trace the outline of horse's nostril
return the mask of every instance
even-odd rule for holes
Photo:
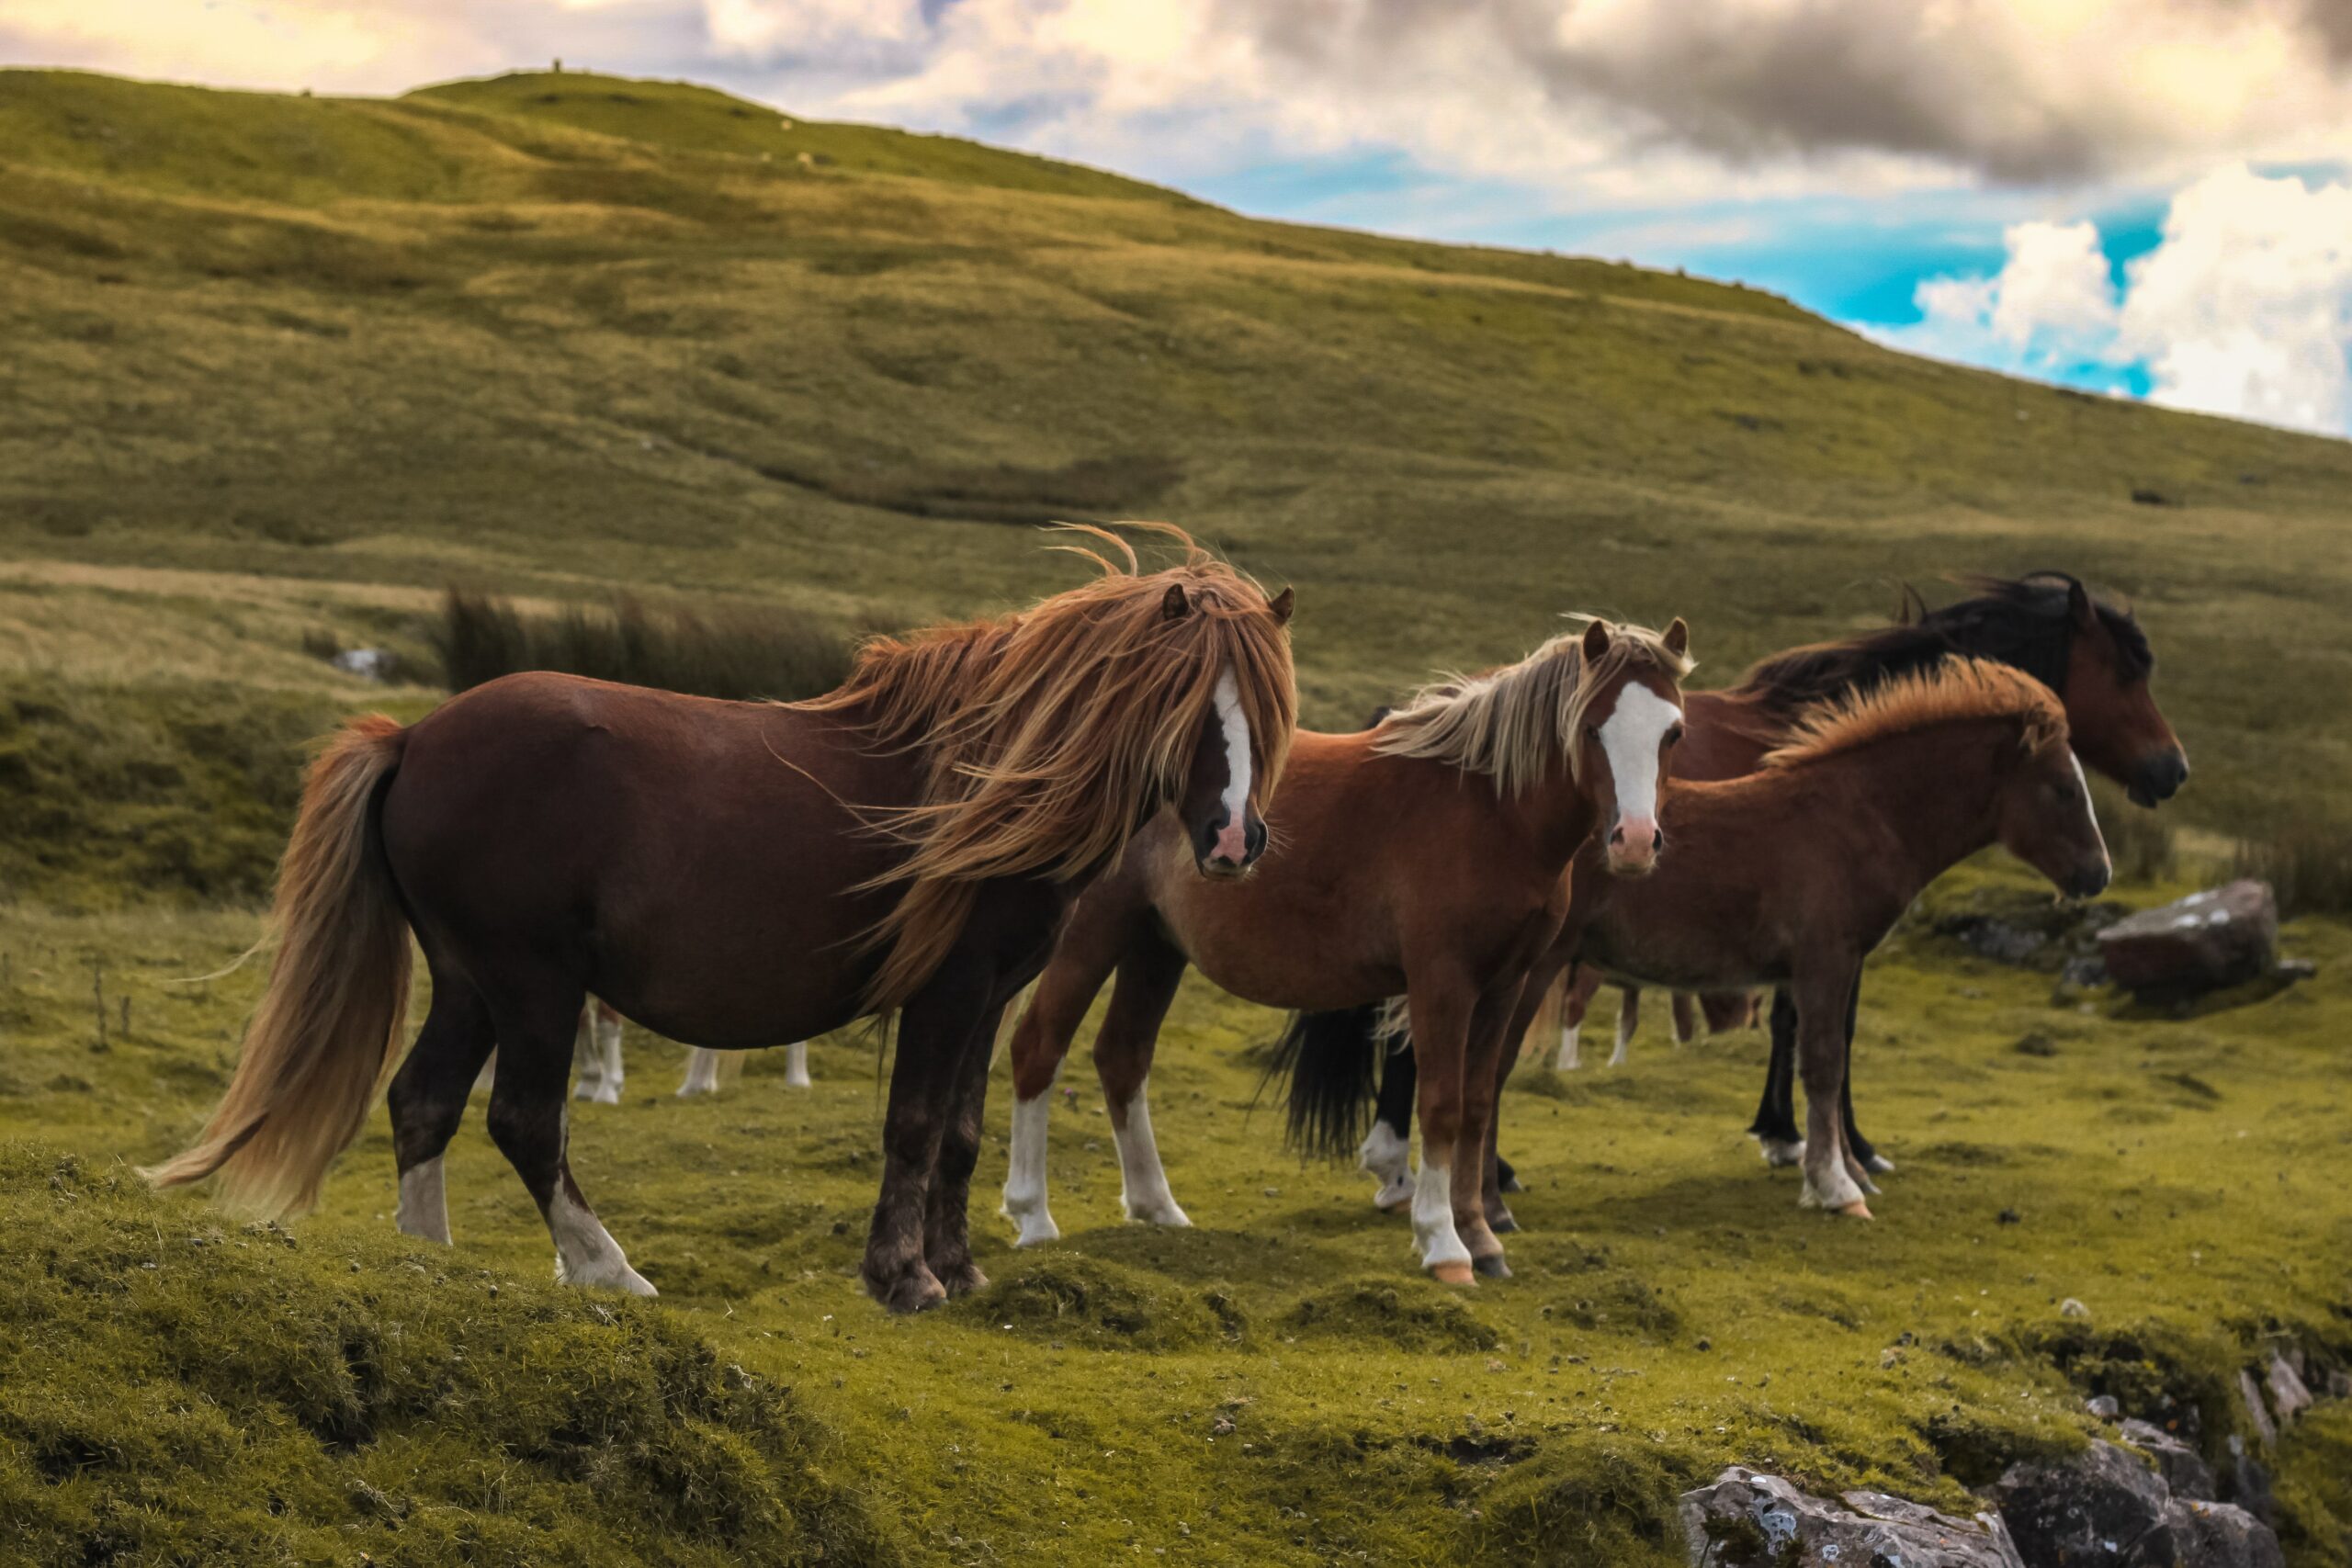
[[[1662,829],[1655,829],[1652,838],[1652,848],[1654,852],[1662,850],[1664,841]]]
[[[1621,826],[1612,829],[1609,841],[1612,845],[1622,845],[1624,841],[1624,832]]]

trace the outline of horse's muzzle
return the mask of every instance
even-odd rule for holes
[[[1664,833],[1653,818],[1622,818],[1611,831],[1607,841],[1607,864],[1611,874],[1634,877],[1646,876],[1654,870],[1664,847]]]
[[[2135,805],[2151,808],[2176,794],[2188,776],[2189,767],[2184,751],[2177,747],[2149,757],[2135,772],[2128,787],[2128,796]]]
[[[2111,878],[2111,868],[2109,862],[2102,860],[2078,871],[2068,881],[2065,890],[2068,896],[2077,898],[2088,898],[2096,897],[2107,889]]]

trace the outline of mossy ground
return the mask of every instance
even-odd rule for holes
[[[2352,652],[2343,445],[2071,395],[1894,355],[1763,295],[1593,262],[1424,245],[1248,221],[1146,186],[936,138],[797,124],[689,88],[528,75],[374,103],[205,92],[13,72],[0,85],[0,1123],[12,1292],[0,1294],[0,1480],[19,1556],[463,1562],[786,1557],[806,1547],[910,1562],[1664,1562],[1671,1493],[1733,1460],[1948,1504],[2006,1458],[2080,1440],[2079,1381],[2199,1401],[2268,1341],[2292,1337],[2326,1365],[2352,1352],[2343,1038],[2352,1019],[2352,931],[2321,920],[2289,927],[2317,980],[2190,1021],[2052,1006],[2050,980],[1909,931],[1872,966],[1858,1071],[1865,1125],[1901,1164],[1869,1225],[1804,1214],[1741,1135],[1761,1073],[1756,1036],[1642,1044],[1628,1070],[1521,1075],[1507,1126],[1526,1179],[1511,1281],[1453,1295],[1416,1277],[1402,1221],[1374,1213],[1363,1179],[1285,1157],[1250,1058],[1279,1021],[1190,986],[1168,1028],[1155,1119],[1192,1231],[1122,1225],[1106,1122],[1080,1066],[1056,1132],[1057,1248],[1016,1256],[990,1215],[1008,1108],[998,1081],[975,1221],[991,1291],[912,1322],[880,1317],[853,1277],[876,1179],[880,1094],[869,1044],[828,1041],[804,1096],[765,1058],[720,1100],[674,1100],[680,1053],[631,1032],[628,1099],[574,1117],[580,1179],[664,1300],[649,1308],[554,1292],[544,1230],[475,1121],[452,1151],[453,1253],[390,1240],[393,1173],[379,1117],[292,1247],[130,1189],[126,1165],[179,1146],[222,1086],[259,968],[193,984],[248,945],[307,737],[352,711],[423,712],[433,692],[367,687],[302,651],[316,640],[417,651],[451,579],[548,605],[631,589],[890,625],[995,609],[1071,579],[1014,521],[1063,511],[1173,516],[1302,596],[1296,643],[1310,719],[1340,726],[1430,671],[1519,655],[1572,607],[1692,623],[1710,680],[1760,653],[1876,618],[1888,576],[2061,565],[2137,594],[2197,776],[2165,819],[2244,836],[2284,807],[2341,819],[2352,710],[2325,701]],[[2278,1457],[2287,1539],[2301,1563],[2352,1562],[2341,1408],[2312,1417]],[[325,1329],[411,1347],[378,1398],[306,1348]],[[545,1416],[608,1371],[634,1393],[568,1436]],[[369,1428],[305,1424],[321,1388]]]
[[[2292,1339],[2328,1367],[2352,1356],[2352,1213],[2345,1209],[2341,1033],[2352,1009],[2352,931],[2316,920],[2290,927],[2290,951],[2319,960],[2321,976],[2252,1006],[2179,1021],[2052,1004],[2049,976],[1984,962],[1916,925],[1871,967],[1858,1076],[1865,1123],[1899,1162],[1869,1224],[1799,1212],[1791,1173],[1766,1171],[1740,1133],[1760,1075],[1760,1040],[1745,1033],[1674,1048],[1653,1028],[1628,1067],[1558,1077],[1530,1063],[1508,1102],[1509,1146],[1527,1178],[1510,1280],[1452,1293],[1416,1277],[1403,1221],[1373,1211],[1366,1179],[1282,1154],[1250,1057],[1279,1021],[1193,984],[1179,1002],[1154,1080],[1155,1120],[1192,1231],[1123,1224],[1106,1121],[1080,1057],[1056,1120],[1052,1178],[1063,1243],[1015,1253],[993,1215],[1009,1098],[999,1073],[974,1216],[989,1292],[912,1321],[882,1317],[854,1278],[874,1184],[879,1100],[870,1044],[846,1036],[817,1046],[813,1092],[786,1093],[779,1058],[754,1057],[740,1087],[718,1100],[674,1100],[683,1053],[631,1031],[626,1102],[575,1110],[575,1169],[662,1303],[614,1309],[790,1393],[828,1483],[844,1483],[876,1520],[876,1550],[935,1562],[1154,1557],[1202,1562],[1662,1561],[1670,1493],[1733,1461],[1955,1506],[2008,1459],[2081,1442],[2085,1391],[2196,1406],[2267,1345]],[[37,1179],[65,1151],[107,1196],[112,1229],[248,1241],[239,1291],[287,1268],[289,1292],[365,1284],[382,1333],[467,1334],[473,1359],[532,1358],[526,1324],[561,1311],[537,1213],[473,1121],[450,1155],[455,1251],[436,1255],[387,1240],[394,1189],[380,1115],[293,1247],[219,1225],[198,1201],[114,1196],[129,1162],[175,1147],[218,1091],[257,971],[186,986],[251,940],[250,916],[147,909],[64,917],[20,905],[0,915],[0,1134],[39,1142],[14,1158],[11,1252],[21,1258],[87,1246]],[[2289,1441],[2280,1492],[2300,1562],[2346,1562],[2341,1416],[2331,1413]],[[13,1378],[14,1388],[74,1388],[95,1429],[142,1430],[153,1370],[115,1394],[102,1373],[139,1336],[74,1347],[70,1330],[20,1316],[15,1351],[98,1376]],[[693,1560],[685,1542],[616,1529],[614,1551]],[[260,1367],[287,1338],[268,1321],[224,1329]],[[1960,874],[1951,899],[2024,878],[1990,865]],[[489,1414],[431,1441],[506,1443]],[[2218,1449],[2238,1417],[2208,1397],[2200,1439]],[[497,1522],[534,1517],[520,1502],[456,1492]],[[96,1044],[91,957],[103,957],[108,1039]],[[240,1453],[259,1475],[300,1447]],[[501,1379],[469,1363],[494,1405]]]

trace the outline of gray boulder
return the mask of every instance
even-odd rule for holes
[[[2276,959],[2278,919],[2275,897],[2268,885],[2248,878],[2118,920],[2098,933],[2099,952],[2109,978],[2146,1000],[2177,1000],[2255,980],[2270,973]]]
[[[2149,1456],[2154,1462],[2157,1472],[2176,1499],[2213,1502],[2217,1498],[2215,1474],[2199,1453],[2178,1437],[2143,1420],[2127,1419],[2119,1427],[2124,1439]]]
[[[2025,1568],[1999,1517],[1987,1513],[1964,1520],[1875,1492],[1849,1492],[1837,1503],[1806,1495],[1783,1479],[1735,1466],[1724,1471],[1713,1484],[1684,1494],[1678,1504],[1690,1559],[1695,1568],[1863,1568],[1874,1563],[1900,1563],[1905,1568]]]
[[[2068,1459],[2014,1464],[1991,1489],[2026,1568],[2284,1568],[2275,1532],[2238,1506],[2174,1496],[2165,1479],[2136,1455],[2112,1443],[2098,1441]]]

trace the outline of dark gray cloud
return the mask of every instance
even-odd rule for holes
[[[2246,25],[2274,28],[2303,78],[2342,91],[2352,75],[2352,0],[2117,0],[2086,33],[2037,28],[2048,6],[2034,0],[1219,0],[1223,23],[1250,36],[1283,69],[1394,90],[1422,62],[1484,55],[1564,115],[1609,125],[1634,143],[1693,149],[1736,165],[1824,153],[1875,152],[1933,159],[1996,181],[2028,183],[2112,175],[2179,152],[2238,152],[2184,144],[2218,123],[2253,136],[2278,135],[2290,110],[2254,83],[2168,69],[2134,82],[2138,46],[2226,49]],[[2193,106],[2166,96],[2199,94]]]

